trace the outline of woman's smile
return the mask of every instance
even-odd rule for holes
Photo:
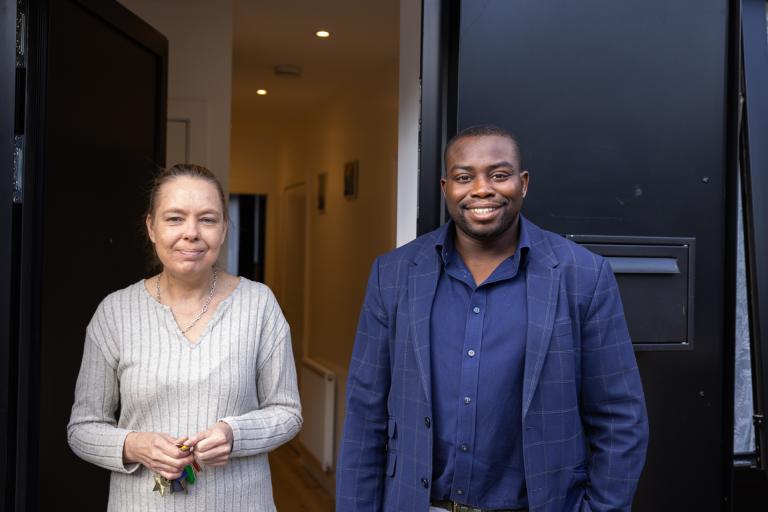
[[[178,249],[177,251],[186,259],[197,259],[203,255],[205,251],[201,249]]]

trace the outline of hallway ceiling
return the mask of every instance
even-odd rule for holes
[[[399,0],[379,0],[371,2],[355,0],[234,0],[233,65],[233,115],[244,114],[276,119],[291,116],[317,105],[325,99],[373,82],[381,75],[383,67],[389,74],[398,57],[399,31]],[[302,76],[298,78],[274,76],[274,65],[293,65],[301,68]],[[319,39],[314,33],[322,28],[331,32],[330,39]],[[255,91],[261,88],[268,89],[268,96],[258,96]]]

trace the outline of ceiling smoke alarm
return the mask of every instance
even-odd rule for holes
[[[279,77],[301,77],[301,68],[297,66],[289,65],[275,65],[274,68],[274,74]]]

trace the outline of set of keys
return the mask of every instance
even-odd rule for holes
[[[154,475],[155,484],[153,491],[159,492],[161,496],[165,496],[166,492],[171,493],[181,492],[188,493],[188,486],[194,484],[197,479],[197,475],[202,469],[194,459],[193,463],[184,467],[182,474],[179,478],[169,480],[160,475]],[[181,443],[176,445],[182,452],[187,452],[191,448]]]

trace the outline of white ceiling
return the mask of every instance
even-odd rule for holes
[[[277,116],[289,116],[313,107],[331,96],[340,94],[359,84],[369,83],[383,72],[396,73],[399,37],[399,0],[234,0],[233,108],[236,116],[255,115],[268,119]],[[274,65],[294,65],[302,68],[302,76],[298,78],[276,77],[273,71]],[[315,32],[321,29],[331,31],[331,38],[323,40],[315,36]],[[268,96],[257,96],[255,91],[260,88],[268,89]]]

